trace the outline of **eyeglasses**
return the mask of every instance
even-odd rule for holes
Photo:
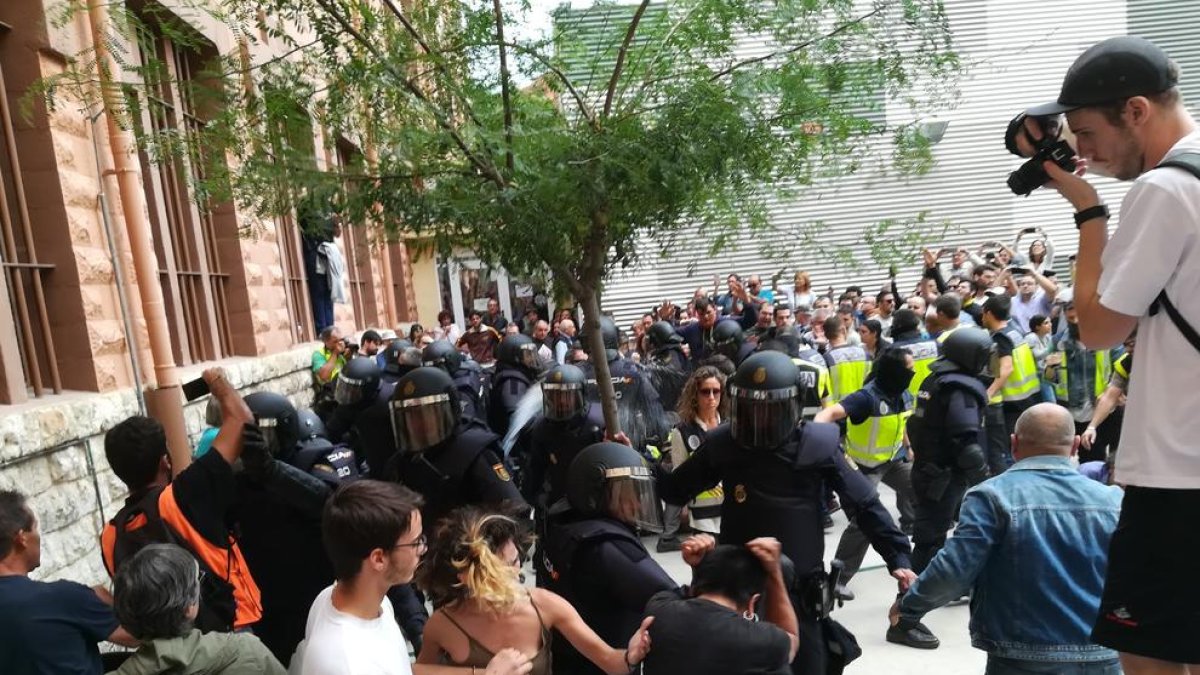
[[[407,548],[411,547],[418,551],[427,548],[427,536],[423,533],[413,542],[401,544],[396,544],[392,549],[403,548]]]
[[[714,397],[719,397],[721,394],[721,389],[717,388],[706,388],[698,390],[699,395],[703,396]]]

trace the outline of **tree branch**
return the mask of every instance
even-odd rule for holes
[[[400,80],[407,91],[429,108],[437,124],[446,131],[467,160],[499,187],[508,187],[504,177],[493,167],[479,158],[469,147],[463,138],[450,122],[441,115],[423,91],[405,75],[397,70],[387,58],[378,49],[375,44],[369,41],[343,16],[332,6],[332,0],[314,0],[318,5],[358,42],[363,46],[395,77]]]
[[[496,24],[497,40],[497,47],[500,65],[501,88],[505,137],[505,164],[511,176],[514,168],[513,143],[512,136],[512,105],[510,89],[510,82],[504,33],[504,19],[500,0],[493,0],[493,10]]]
[[[880,6],[872,11],[844,24],[840,25],[828,33],[784,50],[780,50],[761,56],[738,62],[710,77],[710,81],[715,81],[745,66],[770,60],[780,56],[789,55],[808,48],[818,41],[833,37],[852,27],[862,23],[883,11],[884,6]]]
[[[635,36],[639,23],[651,0],[642,0],[634,14],[619,50],[613,72],[608,84],[602,114],[605,118],[609,115],[617,86],[628,50]]]

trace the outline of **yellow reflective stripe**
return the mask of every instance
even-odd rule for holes
[[[961,324],[960,324],[953,327],[942,332],[935,340],[939,343],[944,343],[947,338],[956,331],[963,327]]]
[[[1108,351],[1096,351],[1092,362],[1093,370],[1093,393],[1094,399],[1100,398],[1106,389],[1113,370],[1111,355]],[[1065,350],[1059,350],[1061,363],[1059,367],[1054,389],[1056,397],[1064,402],[1069,400],[1069,370],[1066,364],[1066,355]],[[1120,373],[1120,364],[1119,359],[1116,368]]]
[[[722,484],[718,483],[718,485],[711,489],[700,493],[692,500],[691,505],[696,507],[719,506],[724,502],[724,493]]]
[[[1105,350],[1095,352],[1094,394],[1094,398],[1099,399],[1103,394],[1106,388],[1112,372],[1112,363],[1111,354]]]

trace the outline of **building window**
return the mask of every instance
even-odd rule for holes
[[[342,239],[346,261],[348,282],[356,326],[361,329],[378,326],[380,315],[372,269],[372,248],[369,242],[366,223],[351,223],[342,219]],[[346,139],[340,138],[335,145],[339,169],[347,174],[364,173],[362,153]],[[347,180],[347,190],[353,190],[353,181]]]
[[[0,323],[0,403],[19,403],[27,400],[30,390],[36,398],[50,392],[61,393],[62,386],[46,300],[45,285],[55,266],[40,262],[34,244],[33,228],[25,195],[13,124],[13,113],[4,79],[3,67],[0,63],[0,267],[3,271],[3,280],[0,284],[0,316],[7,314]],[[5,38],[6,29],[0,23],[0,40]]]
[[[226,300],[228,280],[217,255],[215,224],[212,205],[197,191],[204,178],[204,165],[212,159],[204,155],[199,143],[189,142],[206,123],[195,92],[203,90],[202,65],[217,56],[215,48],[199,49],[178,44],[160,30],[154,20],[143,20],[136,25],[144,85],[130,96],[134,128],[143,142],[139,143],[144,183],[175,361],[183,365],[223,358],[233,353]],[[181,153],[170,151],[168,144],[182,142],[187,149]],[[153,159],[147,148],[159,149]],[[165,13],[155,11],[155,20]]]

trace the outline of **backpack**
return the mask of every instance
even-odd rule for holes
[[[1196,350],[1200,352],[1200,335],[1179,312],[1169,299],[1164,288],[1150,306],[1149,316],[1155,316],[1161,309],[1166,311],[1167,315],[1188,341]],[[1190,173],[1200,180],[1200,153],[1183,153],[1170,160],[1160,163],[1156,168],[1168,167],[1181,169]]]
[[[187,550],[199,564],[201,573],[199,611],[194,625],[204,632],[228,632],[233,630],[236,612],[233,585],[216,574],[195,551],[162,520],[157,504],[166,486],[159,486],[149,490],[136,499],[130,499],[108,524],[113,534],[107,538],[104,553],[106,565],[114,576],[123,563],[147,545],[154,544],[175,544]],[[226,568],[232,567],[232,549],[228,549],[230,558]]]

